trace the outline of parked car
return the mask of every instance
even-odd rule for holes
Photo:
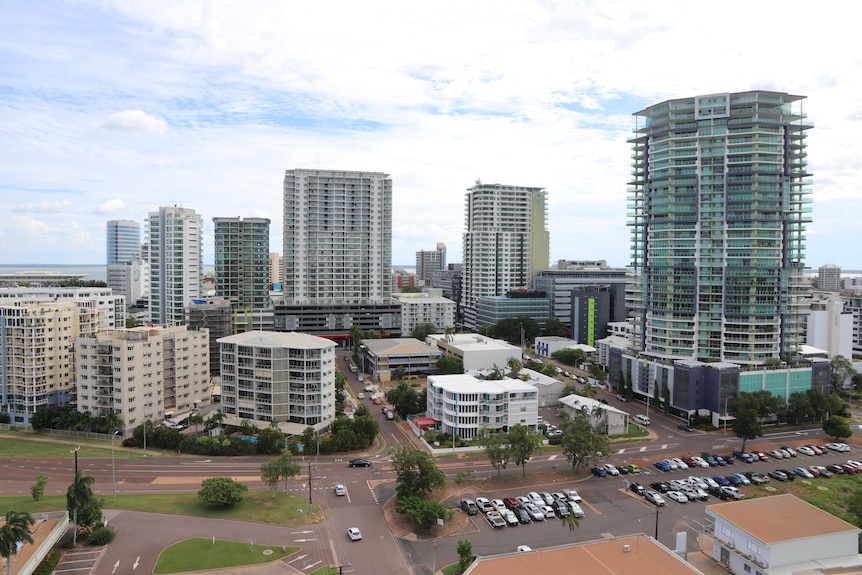
[[[816,455],[815,451],[809,447],[807,446],[801,446],[797,448],[798,452],[809,456],[813,456]]]
[[[830,464],[825,466],[827,470],[837,475],[841,475],[845,474],[845,470],[839,465],[834,464]]]
[[[650,418],[647,416],[641,414],[637,414],[632,418],[635,422],[645,426],[649,426],[650,424]]]
[[[778,481],[787,481],[788,479],[787,475],[783,471],[777,470],[772,470],[767,473],[768,477],[769,477]]]
[[[614,476],[618,476],[620,473],[618,469],[614,465],[610,464],[606,464],[604,467],[608,475]]]
[[[709,496],[706,490],[690,486],[682,491],[688,496],[690,500],[695,499],[705,501],[709,499]]]
[[[579,503],[583,500],[582,499],[581,497],[576,490],[568,490],[564,492],[567,496],[568,500],[574,502]]]
[[[698,456],[693,456],[692,459],[694,462],[696,467],[705,468],[706,468],[710,466],[708,462],[703,458]]]
[[[662,460],[664,461],[659,461],[654,463],[653,466],[657,469],[661,471],[671,471],[672,469],[671,464],[666,461]]]
[[[643,486],[638,483],[634,482],[629,485],[629,490],[638,495],[644,496],[645,490]]]
[[[757,485],[769,483],[770,481],[769,477],[761,473],[753,472],[749,472],[744,474],[751,482],[753,484]]]
[[[523,524],[527,524],[531,523],[530,516],[524,508],[519,508],[514,511],[518,519],[519,523]]]
[[[358,393],[357,394],[357,398],[360,399],[364,399],[365,397],[364,393],[360,392]]]
[[[820,475],[820,477],[830,478],[834,476],[835,474],[824,466],[811,466],[816,468]]]
[[[545,519],[552,519],[557,517],[555,509],[548,505],[545,505],[538,508],[544,515]]]
[[[461,499],[459,505],[460,509],[469,515],[475,515],[479,513],[479,508],[473,500],[469,499]]]
[[[365,459],[353,459],[349,461],[349,467],[370,467],[371,463]]]
[[[546,518],[543,513],[538,506],[533,504],[529,504],[524,506],[532,521],[542,521]]]
[[[754,462],[755,460],[754,456],[748,453],[741,451],[734,451],[732,455],[739,460],[749,464]]]
[[[756,459],[760,461],[765,462],[769,460],[767,453],[755,451],[751,453]]]
[[[811,444],[806,446],[807,447],[813,451],[815,455],[825,455],[828,451],[828,449],[824,446],[820,446]]]
[[[487,521],[492,528],[502,528],[506,526],[506,522],[499,512],[495,511],[488,511],[485,515]]]
[[[723,486],[721,489],[722,492],[728,495],[728,498],[739,500],[744,498],[746,496],[738,488],[731,486]]]
[[[523,508],[526,505],[532,503],[531,499],[529,497],[525,496],[517,496],[516,498],[519,504],[519,507]]]
[[[520,503],[517,499],[510,497],[503,499],[504,506],[510,510],[515,510],[521,507]]]
[[[683,470],[689,469],[688,468],[688,466],[682,459],[678,458],[671,458],[671,462],[676,466],[676,469]]]
[[[714,455],[704,452],[700,456],[707,462],[710,467],[715,467],[719,465],[717,461],[713,456]]]
[[[519,521],[515,513],[511,510],[508,509],[502,514],[508,526],[515,526],[519,525]]]
[[[751,480],[745,475],[741,473],[737,473],[732,476],[733,477],[737,478],[740,482],[741,485],[749,485],[751,484]]]
[[[850,446],[845,443],[838,442],[840,443],[826,443],[826,447],[830,450],[838,452],[850,452]]]
[[[650,488],[660,493],[665,493],[670,490],[669,484],[665,482],[654,482],[650,484]]]
[[[818,478],[822,476],[817,466],[812,465],[807,468],[808,472],[812,474],[814,478]]]
[[[507,509],[505,505],[503,500],[499,499],[495,499],[491,500],[492,507],[503,514]]]
[[[550,505],[553,503],[555,499],[550,493],[546,492],[540,492],[539,494],[543,500],[545,506],[546,505]]]
[[[777,470],[780,471],[786,475],[788,481],[794,481],[796,478],[796,474],[792,470],[782,469]]]
[[[638,465],[633,464],[629,464],[625,467],[627,468],[629,473],[632,474],[640,474],[640,469]]]
[[[543,497],[537,492],[528,492],[527,496],[532,504],[539,506],[544,505],[545,501]]]
[[[783,452],[779,450],[767,450],[766,453],[771,457],[777,459],[782,459],[784,456]]]
[[[596,466],[591,468],[591,473],[596,476],[599,477],[604,477],[608,474],[607,473],[605,469],[601,467]]]
[[[718,466],[722,466],[722,467],[728,464],[727,460],[721,456],[717,454],[712,454],[712,456],[715,460],[717,462]]]
[[[477,497],[475,501],[476,505],[482,513],[487,513],[495,510],[490,500],[484,497]]]
[[[555,505],[551,507],[556,517],[563,519],[570,515],[568,504],[565,502],[557,501]]]
[[[802,467],[798,467],[793,470],[796,474],[798,476],[802,478],[809,479],[813,479],[814,476],[809,470]]]
[[[662,496],[658,493],[654,491],[647,491],[644,496],[646,500],[655,505],[659,507],[665,506],[665,501]]]
[[[581,506],[577,503],[573,501],[568,502],[570,514],[578,518],[584,517],[585,514]]]
[[[718,483],[711,477],[702,477],[703,481],[707,484],[707,490],[711,487],[716,488],[716,489],[720,487]]]
[[[685,494],[680,491],[675,490],[671,490],[666,493],[667,497],[679,503],[688,503],[688,498]]]
[[[797,453],[793,448],[785,446],[780,446],[782,447],[778,448],[789,453],[791,457],[796,457]]]
[[[706,490],[705,489],[709,486],[704,479],[699,477],[693,476],[687,478],[688,484],[693,487]]]
[[[722,476],[713,476],[713,480],[720,486],[729,486],[730,482],[726,477]]]

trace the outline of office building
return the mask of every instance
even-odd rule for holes
[[[635,323],[635,345],[643,354],[666,360],[724,361],[752,365],[793,354],[799,344],[803,324],[800,298],[805,288],[804,270],[805,225],[810,222],[811,189],[807,164],[807,130],[811,128],[802,111],[802,97],[768,90],[706,95],[660,102],[636,113],[637,125],[632,138],[632,174],[628,197],[635,281],[631,297]]]
[[[285,301],[288,305],[387,304],[391,302],[392,181],[388,174],[373,172],[295,169],[286,171],[284,182],[284,277],[283,288]]]
[[[427,251],[423,250],[416,252],[416,275],[422,285],[430,288],[432,277],[437,273],[446,268],[446,247],[445,243],[438,243],[436,249]]]
[[[839,291],[842,289],[841,268],[833,264],[827,264],[820,267],[818,275],[818,284],[817,288],[822,291]]]
[[[623,268],[611,268],[605,260],[559,260],[553,268],[539,271],[533,281],[533,289],[546,292],[550,301],[550,317],[568,325],[572,320],[572,291],[589,286],[607,286],[610,292],[610,321],[625,321],[628,317],[629,311],[626,304],[626,287],[631,279],[631,272]]]
[[[89,413],[96,417],[114,413],[123,421],[123,431],[131,430],[145,421],[157,423],[166,417],[195,408],[208,398],[210,389],[209,362],[209,336],[206,330],[190,330],[185,326],[156,326],[107,331],[79,339],[76,347],[78,410]]]
[[[480,298],[487,296],[502,296],[514,289],[530,287],[535,273],[549,266],[549,234],[547,226],[547,200],[544,188],[477,183],[467,190],[466,199],[465,232],[463,236],[463,294],[462,304],[465,326],[471,329],[477,328],[476,307]]]
[[[119,264],[141,259],[141,228],[140,223],[130,220],[109,220],[106,226],[106,238],[107,256],[106,261],[108,266]]]
[[[133,305],[145,295],[146,275],[146,268],[142,260],[133,260],[123,263],[112,264],[107,266],[107,285],[113,293],[123,296],[127,305]]]
[[[268,303],[270,280],[269,269],[270,265],[269,236],[270,220],[266,218],[226,218],[219,217],[213,218],[214,228],[214,264],[216,296],[228,300],[234,309],[258,309],[266,307]]]
[[[238,424],[245,419],[260,427],[266,427],[274,422],[285,432],[299,435],[309,426],[321,430],[331,425],[335,417],[335,343],[327,339],[300,333],[284,333],[254,331],[221,338],[221,405],[229,423]]]
[[[447,334],[441,333],[426,336],[426,343],[438,348],[445,357],[456,357],[462,360],[462,364],[465,371],[471,371],[490,370],[498,368],[505,369],[510,358],[518,359],[522,357],[522,349],[501,340],[493,339],[476,333],[453,333]]]
[[[152,321],[159,324],[181,324],[185,322],[185,308],[193,299],[200,298],[202,282],[202,238],[203,222],[201,217],[192,209],[171,206],[159,208],[158,212],[150,212],[147,223],[147,251],[149,259],[150,277],[149,309]]]
[[[211,375],[216,376],[220,374],[220,352],[218,339],[234,334],[234,314],[229,301],[219,298],[207,298],[193,301],[189,304],[187,311],[188,325],[190,330],[207,330],[209,335],[209,369]]]
[[[11,424],[28,425],[36,409],[50,405],[65,405],[75,396],[75,345],[78,338],[94,335],[103,327],[102,310],[94,307],[80,306],[71,302],[49,303],[0,302],[0,403],[0,413],[8,416]]]
[[[544,292],[539,292],[523,289],[509,291],[506,295],[499,296],[484,296],[479,298],[476,304],[476,327],[493,326],[506,319],[528,318],[533,320],[543,329],[548,320],[549,301]]]
[[[848,359],[853,358],[853,353],[855,314],[849,306],[845,306],[845,300],[835,293],[818,291],[812,294],[809,304],[809,312],[806,318],[806,332],[805,343],[809,346],[825,351],[830,358],[840,355]]]
[[[571,323],[573,339],[578,343],[595,346],[597,341],[609,336],[608,325],[611,321],[611,308],[612,294],[610,286],[585,286],[572,291],[572,312]]]
[[[363,340],[360,349],[363,364],[370,372],[373,381],[383,383],[391,382],[400,371],[401,377],[409,379],[426,376],[437,372],[437,362],[443,354],[437,348],[410,337],[404,338],[370,339]]]

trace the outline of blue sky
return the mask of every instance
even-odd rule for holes
[[[159,206],[178,204],[204,215],[206,262],[212,261],[212,217],[269,217],[272,221],[271,251],[281,251],[282,183],[285,169],[312,168],[382,171],[391,174],[394,188],[393,263],[412,264],[415,251],[447,243],[450,261],[460,261],[465,190],[476,180],[547,188],[552,259],[604,259],[618,267],[629,264],[629,234],[625,224],[633,113],[665,99],[760,88],[806,95],[805,110],[815,126],[809,137],[809,167],[814,176],[814,222],[808,229],[807,265],[834,263],[846,269],[862,269],[862,256],[855,245],[862,165],[857,141],[862,122],[859,82],[862,73],[853,18],[838,18],[832,4],[727,2],[711,9],[685,1],[521,1],[359,2],[50,1],[0,3],[0,264],[105,262],[105,220],[142,220]]]

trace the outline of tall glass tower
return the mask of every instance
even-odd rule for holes
[[[811,184],[807,166],[806,134],[811,127],[802,111],[803,97],[768,90],[707,95],[662,102],[636,113],[637,125],[632,138],[632,176],[628,192],[628,224],[631,230],[632,262],[636,279],[629,302],[635,313],[635,343],[643,355],[667,359],[681,358],[754,365],[792,353],[800,345],[801,320],[799,299],[805,284],[803,276],[805,225],[811,222]]]
[[[107,265],[121,264],[141,259],[141,227],[138,222],[130,220],[109,220],[106,227]]]
[[[192,300],[200,297],[202,280],[202,234],[203,224],[201,216],[191,209],[174,206],[159,207],[158,212],[150,212],[147,222],[147,248],[150,267],[150,282],[149,307],[151,318],[154,322],[161,324],[185,324],[185,308]]]
[[[227,299],[234,308],[264,308],[268,304],[270,255],[269,250],[269,238],[270,220],[266,218],[224,218],[214,217],[214,254],[216,295]]]

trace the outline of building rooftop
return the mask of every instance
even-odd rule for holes
[[[583,406],[588,410],[592,410],[599,408],[607,412],[618,413],[618,414],[629,415],[625,412],[612,406],[605,404],[597,400],[575,394],[571,394],[561,398],[557,402],[574,409],[579,409]]]
[[[475,350],[505,350],[517,352],[516,357],[521,357],[521,350],[516,346],[514,346],[504,341],[490,338],[475,333],[449,334],[449,346],[460,349],[464,351]],[[434,334],[428,336],[429,340],[441,342],[445,346],[447,336],[444,334]]]
[[[545,575],[549,573],[563,573],[567,575],[695,575],[703,573],[648,536],[640,534],[531,551],[479,558],[465,571],[465,575]]]
[[[535,386],[521,380],[505,378],[501,380],[482,380],[468,374],[453,374],[451,375],[436,375],[427,377],[429,385],[433,385],[449,391],[479,393],[500,393],[504,392],[513,393],[536,392]]]
[[[254,347],[278,347],[300,349],[317,349],[335,347],[335,343],[331,340],[304,333],[289,332],[251,331],[224,337],[217,340],[220,342],[238,344]]]
[[[370,352],[377,356],[386,355],[441,355],[440,351],[434,347],[426,344],[414,338],[388,338],[386,339],[368,339],[362,340],[362,344],[366,346]]]
[[[859,528],[790,494],[784,494],[759,498],[708,505],[706,509],[707,515],[718,516],[766,544],[771,544],[848,531],[860,532]]]

